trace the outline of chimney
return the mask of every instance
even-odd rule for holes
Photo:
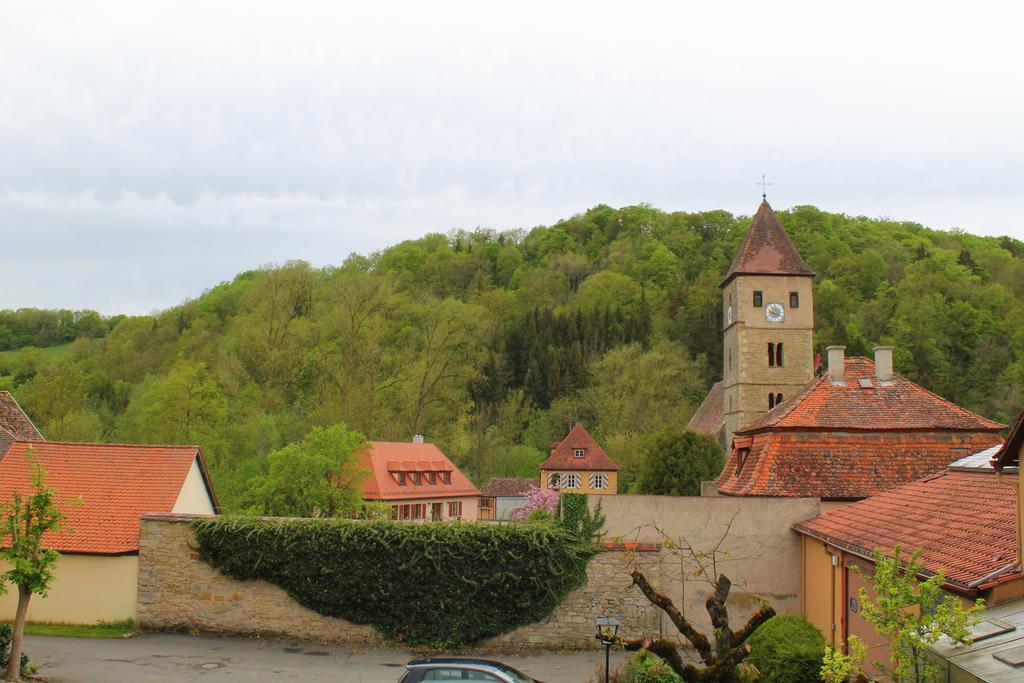
[[[875,352],[875,363],[876,375],[879,381],[886,382],[893,380],[893,346],[876,346],[874,350]]]
[[[845,376],[845,346],[828,346],[826,350],[828,358],[828,372],[830,380],[833,385],[843,385]]]
[[[415,444],[423,444],[424,442],[424,436],[421,434],[417,434],[413,436],[412,441]]]

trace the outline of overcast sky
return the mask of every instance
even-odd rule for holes
[[[171,306],[251,267],[296,258],[327,265],[432,231],[485,226],[503,229],[548,224],[599,203],[621,206],[645,201],[665,210],[725,209],[749,215],[757,206],[761,172],[770,176],[769,199],[777,209],[807,203],[832,211],[914,220],[933,227],[1024,237],[1024,47],[1010,3],[963,2],[948,10],[936,3],[726,2],[408,2],[15,2],[0,5],[0,307],[68,307],[137,314]]]

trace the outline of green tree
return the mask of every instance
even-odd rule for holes
[[[701,482],[713,480],[720,474],[724,463],[724,456],[721,448],[713,436],[674,427],[659,432],[649,440],[644,451],[644,458],[638,484],[640,493],[660,495],[693,496],[700,495]]]
[[[871,589],[860,588],[861,615],[872,625],[879,634],[889,639],[890,658],[888,663],[879,662],[875,665],[897,682],[924,683],[937,680],[940,673],[936,665],[924,658],[927,648],[944,636],[956,643],[970,643],[970,627],[979,619],[978,614],[984,609],[984,600],[978,598],[972,607],[965,607],[960,598],[944,592],[944,572],[940,571],[921,582],[917,577],[926,573],[920,558],[924,550],[919,549],[904,560],[901,547],[897,545],[891,557],[875,549],[873,573],[861,572]]]
[[[32,493],[26,497],[18,491],[14,493],[11,501],[0,507],[0,515],[3,519],[5,544],[0,554],[10,567],[2,576],[0,592],[6,592],[6,583],[11,583],[18,588],[18,603],[15,616],[9,659],[5,679],[19,681],[24,629],[29,602],[34,593],[46,597],[54,576],[54,570],[59,556],[57,552],[44,547],[42,538],[45,534],[59,530],[64,516],[56,502],[57,491],[46,485],[46,472],[40,464],[32,461]],[[31,461],[34,452],[29,451]]]
[[[345,425],[339,424],[326,428],[315,428],[300,442],[290,444],[267,455],[267,471],[250,479],[245,503],[249,512],[262,515],[304,517],[324,517],[356,515],[362,502],[361,483],[370,474],[360,464],[357,453],[364,445],[366,440],[362,434],[348,430]]]
[[[220,429],[227,412],[227,401],[223,392],[204,363],[179,359],[164,376],[144,382],[130,404],[124,420],[127,436],[145,442],[180,443],[197,443],[208,447]]]
[[[58,441],[88,441],[100,437],[100,426],[98,417],[88,408],[86,390],[86,376],[80,365],[69,361],[44,364],[18,392],[19,399],[23,401],[25,408],[47,438]]]

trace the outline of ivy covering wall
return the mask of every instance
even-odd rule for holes
[[[321,614],[372,626],[387,638],[418,645],[451,646],[466,644],[545,619],[565,598],[570,591],[586,582],[586,566],[595,551],[590,539],[550,519],[512,525],[490,525],[465,523],[412,525],[386,521],[364,522],[334,519],[282,520],[227,516],[193,522],[200,558],[237,580],[262,579],[279,586],[301,604]]]

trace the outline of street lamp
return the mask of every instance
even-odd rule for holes
[[[596,632],[596,637],[605,647],[606,652],[605,665],[605,683],[609,683],[610,669],[610,649],[617,641],[617,633],[621,622],[614,617],[606,617],[600,617],[595,620]]]

